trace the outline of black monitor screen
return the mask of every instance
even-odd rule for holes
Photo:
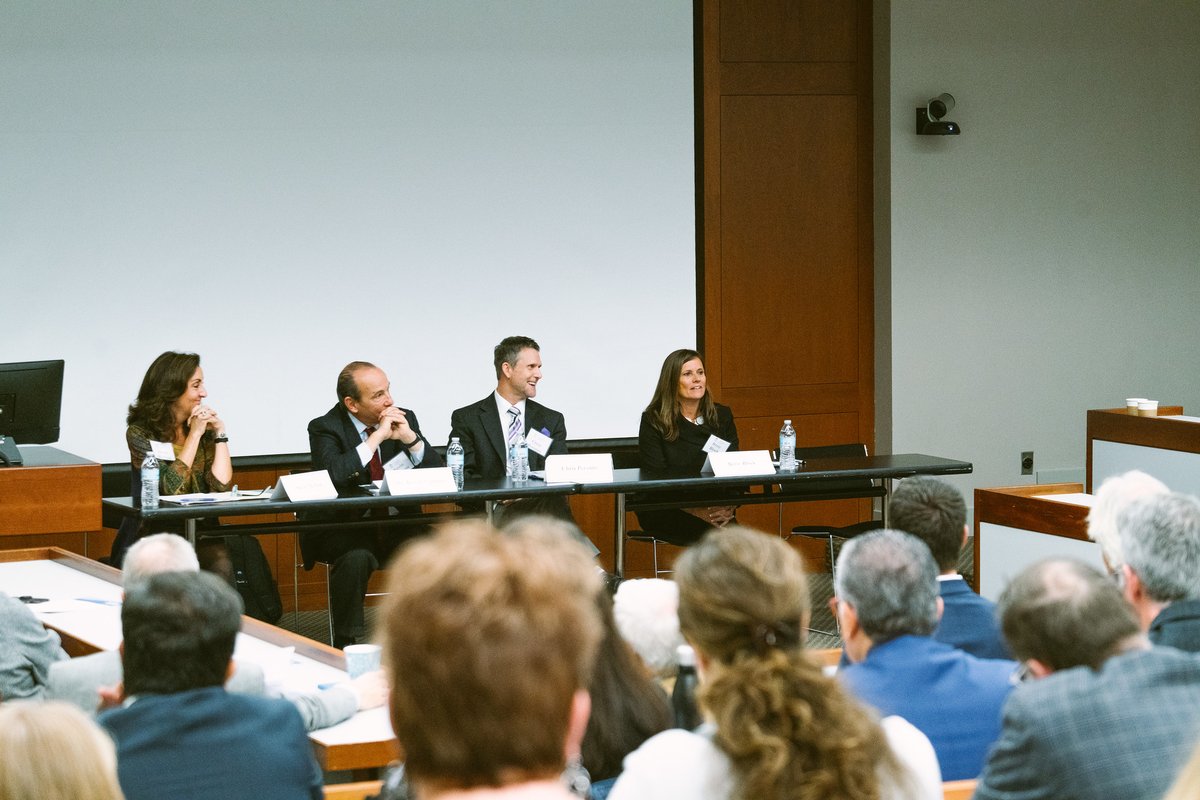
[[[64,366],[64,360],[0,363],[0,436],[9,437],[21,444],[48,444],[58,441],[60,433],[60,419]]]

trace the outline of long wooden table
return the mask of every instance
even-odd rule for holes
[[[0,551],[0,587],[10,595],[29,595],[48,598],[49,602],[29,606],[42,622],[60,635],[65,650],[74,657],[116,648],[121,641],[120,622],[121,574],[118,570],[58,548],[32,548]],[[347,680],[344,655],[338,650],[255,619],[244,617],[235,652],[238,658],[260,663],[268,673],[294,672],[305,688],[315,688],[320,684]],[[398,758],[398,748],[384,707],[360,712],[345,722],[308,734],[318,762],[324,770],[360,770],[381,767]]]

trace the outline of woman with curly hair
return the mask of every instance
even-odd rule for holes
[[[172,451],[173,459],[160,459],[160,494],[168,496],[200,492],[222,492],[230,489],[233,473],[225,423],[214,409],[204,404],[207,393],[198,354],[167,351],[158,356],[147,370],[135,401],[128,408],[126,439],[130,454],[133,496],[138,497],[140,469],[155,443]],[[228,554],[223,545],[210,542],[198,548],[203,568],[223,574],[227,572]],[[111,563],[119,568],[126,548],[141,534],[136,528],[123,524],[113,548]]]
[[[731,527],[708,534],[676,562],[681,632],[696,651],[701,684],[697,699],[708,721],[695,732],[672,730],[653,737],[626,759],[625,769],[609,797],[613,800],[668,797],[713,800],[773,800],[787,798],[855,800],[941,798],[941,779],[934,751],[925,736],[904,720],[893,716],[880,722],[803,652],[804,634],[809,615],[809,594],[799,555],[779,538],[743,528]]]

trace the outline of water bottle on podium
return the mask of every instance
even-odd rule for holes
[[[513,446],[512,465],[511,476],[512,483],[520,485],[527,483],[529,476],[529,451],[527,442],[525,436],[521,435]]]

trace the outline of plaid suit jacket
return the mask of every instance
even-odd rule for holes
[[[1011,694],[1005,706],[1002,733],[988,759],[976,793],[976,800],[1160,800],[1200,738],[1200,657],[1173,649],[1156,647],[1112,656],[1097,673],[1084,666],[1059,672],[1041,680],[1023,684]]]

